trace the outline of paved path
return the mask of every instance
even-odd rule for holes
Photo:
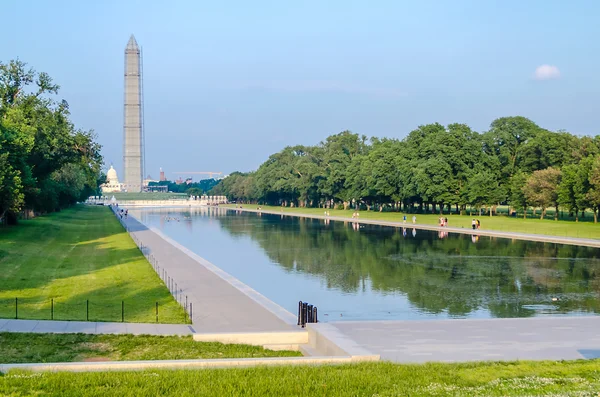
[[[416,362],[439,361],[451,362],[468,361],[540,360],[552,360],[594,358],[600,358],[600,317],[539,317],[535,318],[508,319],[405,321],[382,321],[334,322],[326,324],[336,328],[341,334],[340,339],[349,338],[357,345],[375,354],[380,354],[382,360],[389,360],[397,362]]]
[[[246,208],[218,207],[225,209],[235,211],[241,211],[300,217],[304,218],[329,220],[365,224],[379,225],[384,226],[413,228],[423,230],[441,231],[471,235],[486,236],[491,236],[512,239],[555,243],[562,244],[584,246],[600,248],[600,239],[575,238],[537,234],[531,234],[512,232],[507,232],[492,230],[478,230],[473,234],[473,230],[465,228],[441,227],[433,225],[405,223],[401,222],[363,219],[354,219],[346,217],[327,216],[288,212],[283,212],[264,210],[258,210]]]
[[[143,334],[152,335],[192,335],[195,330],[192,325],[176,324],[158,324],[136,323],[96,322],[66,321],[28,320],[0,319],[0,332],[22,332],[45,333],[74,333],[97,334],[132,334],[139,335]]]
[[[193,306],[193,325],[196,332],[263,332],[297,330],[296,317],[216,266],[165,236],[155,229],[151,230],[130,216],[122,221],[132,236],[144,245],[144,252],[156,260],[162,271],[166,270],[169,276],[177,283],[177,287]]]

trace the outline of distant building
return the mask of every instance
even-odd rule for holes
[[[166,181],[165,173],[164,172],[161,166],[160,171],[160,175],[159,180],[162,181]]]
[[[144,181],[143,180],[144,190],[147,190],[147,186],[148,187],[150,182],[159,182],[155,180],[150,176],[152,175],[148,175]]]
[[[103,194],[105,193],[120,192],[122,191],[122,184],[119,182],[116,170],[115,170],[111,164],[110,168],[107,172],[106,176],[107,182],[101,185],[101,189]]]

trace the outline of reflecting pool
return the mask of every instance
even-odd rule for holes
[[[130,209],[131,214],[148,226],[156,228],[204,258],[215,264],[294,314],[300,299],[318,306],[320,320],[381,320],[447,318],[527,317],[549,315],[593,315],[600,311],[600,250],[593,248],[426,231],[342,222],[306,219],[280,215],[246,213],[214,208],[188,209]]]

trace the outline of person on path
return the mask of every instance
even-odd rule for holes
[[[125,217],[126,219],[128,215],[128,211],[126,208],[125,213]]]
[[[407,218],[405,214],[403,217],[403,223],[406,223]]]
[[[416,217],[414,214],[412,218],[412,223],[415,224],[416,224]]]
[[[477,218],[476,222],[477,226],[477,229],[480,229],[480,222]]]
[[[475,219],[473,219],[472,222],[472,229],[475,230],[477,226],[477,223]]]

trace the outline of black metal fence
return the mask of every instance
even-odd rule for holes
[[[12,299],[0,299],[0,318],[28,319],[33,320],[50,320],[124,322],[129,318],[137,322],[159,322],[160,308],[159,301],[142,308],[138,303],[122,301],[110,303],[91,300],[73,301],[68,301],[58,298],[52,298],[44,302],[37,299],[16,297]]]
[[[159,277],[164,283],[173,297],[182,308],[183,308],[186,315],[186,320],[190,323],[192,323],[193,313],[193,307],[192,303],[188,298],[184,290],[168,272],[165,268],[161,266],[157,258],[149,252],[151,251],[130,229],[126,222],[127,217],[121,217],[119,213],[120,209],[112,205],[111,204],[111,209],[119,221],[128,233],[134,242],[151,265]]]
[[[304,328],[307,323],[318,323],[318,311],[317,307],[312,305],[305,302],[299,301],[298,308],[298,324]]]

